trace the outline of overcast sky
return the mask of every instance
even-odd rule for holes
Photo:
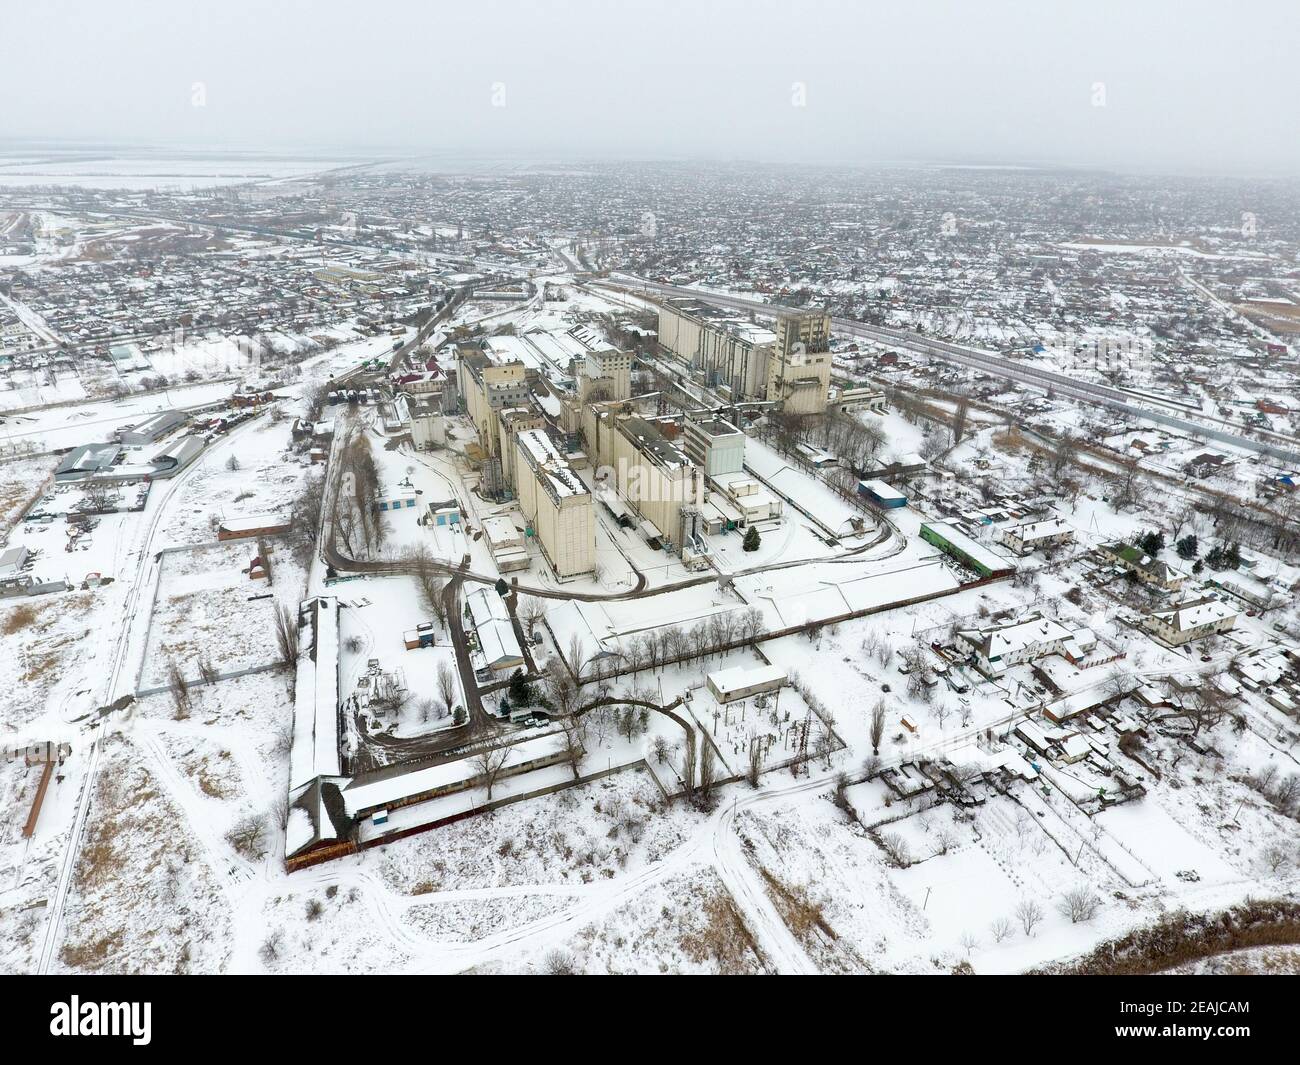
[[[1300,4],[1293,0],[1126,0],[1007,2],[693,0],[689,2],[326,0],[164,0],[0,0],[4,48],[0,71],[0,137],[127,139],[158,144],[351,149],[545,157],[701,157],[860,163],[918,160],[1068,164],[1196,172],[1300,174]]]

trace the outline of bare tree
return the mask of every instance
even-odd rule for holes
[[[523,596],[517,605],[517,615],[525,625],[526,631],[530,638],[534,635],[535,630],[545,617],[545,607],[540,598],[533,596]]]
[[[1207,675],[1199,687],[1184,704],[1184,712],[1193,723],[1193,735],[1198,735],[1202,728],[1212,729],[1219,724],[1231,709],[1229,696]]]
[[[174,707],[174,715],[177,720],[183,720],[189,716],[190,710],[190,700],[189,685],[179,664],[174,660],[170,660],[168,666],[168,687],[171,693]]]
[[[215,683],[217,679],[217,670],[211,659],[205,654],[200,655],[197,666],[202,682],[206,685],[210,685]]]
[[[437,673],[437,679],[438,697],[445,714],[450,716],[456,697],[456,679],[455,670],[449,662],[444,660],[439,665]]]
[[[575,780],[581,776],[581,766],[586,753],[585,748],[585,727],[581,717],[570,716],[562,720],[564,747],[564,756],[570,767]]]
[[[969,399],[965,396],[960,396],[957,402],[952,421],[952,442],[954,446],[960,444],[965,434],[969,404]]]
[[[748,762],[746,777],[751,787],[758,788],[763,763],[763,753],[762,738],[752,732],[749,737]]]
[[[1032,935],[1034,927],[1044,919],[1045,913],[1040,904],[1035,900],[1027,898],[1018,903],[1014,913],[1027,937]]]
[[[1091,921],[1101,907],[1101,899],[1090,887],[1082,885],[1064,893],[1058,903],[1058,910],[1074,924]]]
[[[906,867],[910,862],[910,850],[906,841],[901,835],[891,832],[880,834],[880,843],[886,854],[898,867]]]
[[[1137,681],[1133,674],[1117,663],[1111,670],[1105,681],[1105,690],[1109,697],[1117,701],[1125,697],[1138,687]]]
[[[295,611],[283,604],[277,604],[274,615],[274,625],[281,664],[287,668],[293,668],[296,664],[298,656],[298,619]]]
[[[265,833],[266,823],[263,817],[249,815],[236,823],[226,835],[227,842],[244,858],[251,861],[260,860],[265,854]]]
[[[695,801],[699,808],[706,811],[712,809],[716,798],[715,793],[717,781],[717,767],[716,756],[711,743],[705,741],[701,747],[698,784],[695,793]],[[689,749],[686,756],[689,757]]]
[[[509,759],[512,748],[507,745],[487,749],[479,752],[472,757],[471,763],[479,777],[486,787],[486,798],[489,803],[492,798],[492,791],[501,771]]]
[[[1010,918],[1002,917],[993,921],[989,927],[995,943],[1001,943],[1010,936],[1013,930],[1013,924]]]
[[[580,696],[578,687],[573,677],[560,661],[553,658],[547,664],[543,680],[547,696],[556,710],[565,715],[571,715],[577,709]]]
[[[879,748],[883,738],[886,716],[886,709],[884,701],[880,699],[873,709],[870,730],[870,738],[873,749],[873,755],[879,756]]]

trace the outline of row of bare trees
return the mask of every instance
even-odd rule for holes
[[[343,450],[341,455],[342,471],[338,496],[335,502],[337,528],[349,555],[356,558],[359,548],[369,555],[382,548],[386,535],[383,513],[378,509],[377,502],[382,486],[368,436],[362,431]]]
[[[726,611],[717,613],[687,628],[678,626],[639,634],[632,637],[621,657],[593,663],[589,680],[657,668],[673,663],[702,661],[736,644],[755,640],[763,631],[762,612],[750,606],[743,611]],[[570,644],[568,656],[570,668],[579,677],[588,664],[582,652],[582,643],[575,638]]]
[[[323,513],[325,490],[325,476],[308,472],[290,508],[290,543],[295,559],[306,569],[314,551]]]

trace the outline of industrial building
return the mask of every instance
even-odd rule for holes
[[[73,449],[62,459],[55,471],[55,480],[61,482],[83,480],[110,470],[122,455],[122,447],[114,443],[83,445]]]
[[[474,626],[484,668],[496,673],[509,673],[525,664],[509,613],[503,600],[494,590],[487,588],[477,588],[466,596],[466,610]]]
[[[413,404],[408,406],[412,443],[415,450],[429,450],[444,446],[446,441],[446,423],[439,397],[439,402]]]
[[[563,578],[591,572],[595,569],[595,520],[591,494],[569,466],[542,428],[521,431],[516,438],[516,472],[518,497],[521,509],[528,520],[542,552],[558,577]]]
[[[457,351],[459,368],[457,378],[464,407],[476,430],[483,452],[481,459],[484,492],[490,497],[499,499],[506,485],[501,467],[500,411],[514,408],[528,408],[530,390],[527,382],[525,366],[519,361],[496,363],[482,350],[471,345],[461,345]]]
[[[503,409],[498,416],[498,430],[499,436],[497,452],[500,458],[501,474],[504,488],[512,490],[517,497],[519,493],[518,450],[516,443],[519,434],[531,430],[543,430],[547,423],[545,417],[532,406]]]
[[[494,516],[484,519],[482,528],[490,551],[499,571],[509,572],[528,568],[529,559],[523,536],[510,519],[502,516]]]
[[[686,454],[711,478],[721,475],[743,472],[746,435],[732,424],[716,417],[703,421],[687,421],[683,429],[683,443]]]
[[[222,519],[218,527],[217,540],[222,541],[286,534],[291,528],[291,519],[272,513],[264,513],[231,518]]]
[[[289,811],[285,840],[285,860],[346,838],[349,827],[341,815],[341,802],[335,802],[343,779],[339,742],[340,733],[338,660],[339,640],[338,600],[333,597],[316,597],[301,602],[298,615],[298,642],[289,780]]]
[[[631,370],[632,360],[630,354],[611,348],[588,352],[578,375],[577,381],[579,401],[583,403],[607,400],[625,400],[631,396]]]
[[[673,298],[658,305],[659,344],[700,374],[707,385],[735,401],[766,401],[780,406],[790,414],[823,414],[827,407],[832,360],[829,351],[831,317],[827,311],[817,310],[779,315],[771,330],[692,298]]]
[[[683,543],[682,508],[698,509],[704,500],[703,471],[655,425],[642,418],[605,412],[597,421],[597,452],[599,464],[611,469],[617,493],[641,519],[639,527],[647,539],[671,550]]]

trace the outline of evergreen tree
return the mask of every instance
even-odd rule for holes
[[[1165,545],[1163,535],[1157,531],[1148,531],[1139,538],[1137,544],[1144,553],[1153,557],[1158,555]]]
[[[525,706],[529,704],[531,697],[531,690],[522,670],[517,668],[511,676],[508,689],[510,697],[517,706]]]
[[[1195,535],[1189,534],[1178,541],[1176,547],[1177,552],[1180,558],[1187,559],[1192,559],[1196,557],[1198,553],[1198,542]]]
[[[756,528],[751,526],[746,533],[742,546],[744,551],[749,552],[757,551],[760,545],[761,541],[759,533]]]

